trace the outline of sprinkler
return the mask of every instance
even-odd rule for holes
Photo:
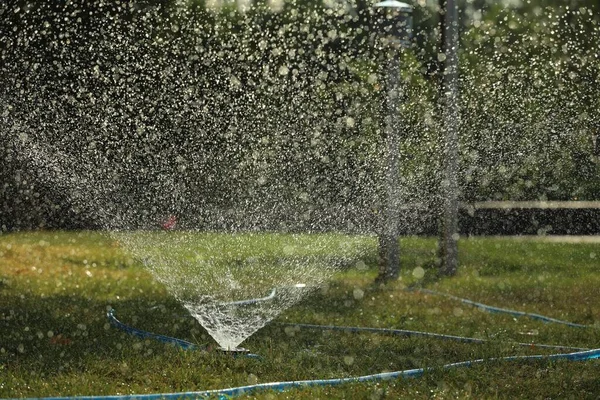
[[[248,349],[240,347],[235,348],[231,349],[229,348],[219,347],[214,350],[217,352],[226,355],[236,356],[245,355],[249,354],[250,352]]]
[[[114,309],[110,309],[107,313],[107,317],[111,325],[133,336],[145,339],[153,339],[167,344],[171,344],[179,347],[185,350],[189,350],[202,349],[208,351],[214,351],[220,354],[233,356],[234,357],[242,357],[259,359],[261,358],[258,354],[253,354],[247,349],[239,347],[231,349],[221,347],[213,348],[210,346],[200,346],[181,339],[153,333],[132,327],[125,324],[118,320],[115,315],[116,311]]]

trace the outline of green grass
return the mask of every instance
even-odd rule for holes
[[[534,342],[594,348],[600,346],[600,329],[578,329],[483,312],[448,299],[403,290],[409,286],[421,286],[489,304],[542,314],[574,322],[597,325],[600,320],[599,274],[600,245],[544,243],[490,238],[468,239],[460,241],[461,267],[456,277],[439,279],[435,272],[435,240],[419,238],[401,239],[402,279],[384,286],[373,284],[377,273],[375,239],[334,235],[250,235],[235,237],[213,234],[198,235],[198,243],[214,243],[191,255],[169,242],[168,250],[182,260],[204,259],[219,260],[217,264],[240,263],[258,255],[269,260],[290,257],[311,261],[341,262],[342,269],[314,295],[289,310],[241,344],[264,357],[262,361],[229,357],[198,351],[185,351],[155,342],[133,338],[108,325],[105,315],[107,308],[114,307],[123,322],[147,330],[203,344],[214,343],[199,324],[185,316],[183,308],[147,270],[138,256],[154,250],[141,248],[145,240],[136,244],[138,258],[125,252],[113,238],[96,233],[38,232],[0,235],[0,398],[116,394],[135,394],[216,389],[264,382],[345,377],[422,367],[434,367],[421,378],[254,394],[252,398],[345,398],[350,399],[405,398],[409,399],[502,398],[597,398],[600,391],[599,362],[489,362],[469,368],[443,371],[436,367],[455,361],[522,354],[548,354],[552,351],[514,346],[511,342]],[[484,346],[427,339],[406,338],[297,329],[281,324],[290,322],[411,329],[490,339]],[[157,243],[166,243],[163,235]]]

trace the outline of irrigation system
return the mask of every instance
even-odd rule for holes
[[[222,389],[191,392],[163,393],[135,395],[61,397],[49,397],[44,400],[124,400],[189,399],[217,398],[223,399],[250,394],[261,391],[282,391],[319,386],[334,386],[350,383],[368,382],[407,378],[417,378],[434,368],[419,368],[413,369],[375,374],[357,377],[278,382],[274,382]],[[600,358],[600,349],[590,349],[566,346],[518,342],[513,345],[533,348],[562,350],[566,352],[548,355],[511,356],[498,358],[469,360],[442,365],[441,369],[446,370],[474,366],[485,363],[503,362],[552,361],[560,360],[571,361],[586,361]],[[359,327],[331,326],[304,324],[288,324],[307,329],[311,329],[392,335],[408,337],[425,337],[433,339],[456,341],[466,343],[479,344],[487,342],[482,339],[408,330]],[[577,324],[541,315],[492,306],[448,294],[429,290],[419,289],[414,291],[432,295],[443,296],[478,308],[487,312],[508,314],[517,317],[531,318],[548,323],[561,324],[578,329],[590,329],[596,326]],[[212,350],[177,338],[152,333],[128,326],[117,319],[113,309],[106,314],[111,325],[137,337],[157,340],[164,343],[174,345],[186,350]],[[261,356],[251,353],[245,349],[237,349],[233,351],[215,350],[230,356],[251,358],[260,360]],[[246,300],[252,302],[270,301],[269,296],[262,298]]]

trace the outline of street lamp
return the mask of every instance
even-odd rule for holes
[[[405,48],[410,47],[412,35],[412,15],[413,9],[411,5],[394,0],[387,0],[377,3],[373,6],[376,14],[376,23],[377,30],[383,40]]]
[[[380,268],[378,280],[385,281],[398,278],[399,274],[399,236],[398,232],[399,218],[399,145],[399,132],[402,128],[399,113],[399,104],[402,99],[399,81],[400,73],[399,51],[403,48],[409,48],[412,34],[412,6],[395,0],[385,0],[374,5],[375,15],[375,25],[381,41],[388,53],[386,69],[386,108],[385,127],[386,161],[385,167],[386,175],[386,185],[384,209],[382,213],[379,241]]]
[[[457,5],[456,0],[446,0],[443,19],[443,48],[445,55],[441,96],[442,106],[442,123],[444,154],[444,163],[443,178],[441,187],[442,201],[441,229],[439,247],[439,254],[441,262],[440,271],[443,275],[453,275],[457,272],[458,260],[458,210],[459,206],[458,161],[458,134],[460,121],[458,103],[459,94],[458,81],[458,47],[459,43]]]

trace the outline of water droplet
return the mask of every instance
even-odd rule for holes
[[[418,279],[422,279],[425,275],[425,271],[421,266],[414,268],[412,272],[413,277],[417,278]]]
[[[364,271],[368,269],[368,268],[365,262],[361,260],[360,260],[355,263],[355,268],[359,270],[360,271]]]
[[[250,385],[254,385],[258,383],[258,378],[255,374],[249,373],[247,377],[247,383]]]
[[[283,65],[281,66],[280,66],[278,71],[279,75],[285,76],[286,75],[289,73],[289,70],[287,66]]]

